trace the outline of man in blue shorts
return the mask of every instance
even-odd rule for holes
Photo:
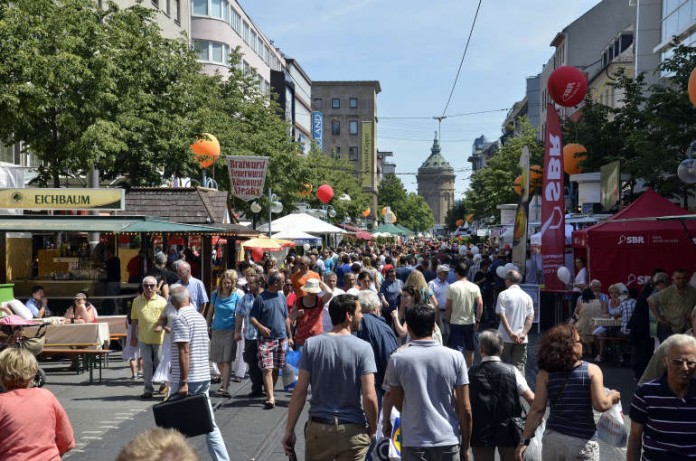
[[[264,387],[267,395],[267,399],[264,404],[266,409],[271,409],[275,407],[274,388],[278,378],[279,370],[285,366],[286,351],[288,343],[292,341],[291,328],[286,300],[282,290],[285,275],[281,272],[274,272],[269,275],[267,289],[256,297],[249,317],[251,324],[258,330],[258,353],[259,365],[262,371]]]

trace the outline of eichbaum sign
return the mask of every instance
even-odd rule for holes
[[[230,180],[230,187],[232,195],[244,201],[256,199],[262,196],[265,183],[265,179],[270,157],[254,156],[228,156],[226,157]]]
[[[16,189],[0,189],[0,209],[64,210],[89,209],[114,210],[125,210],[125,189],[77,188],[18,188]]]

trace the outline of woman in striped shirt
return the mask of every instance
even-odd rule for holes
[[[620,399],[620,393],[615,390],[605,393],[602,372],[598,366],[581,360],[582,354],[582,340],[577,330],[573,325],[562,324],[554,327],[545,333],[540,342],[538,353],[539,372],[537,376],[535,399],[528,414],[520,446],[516,449],[516,460],[524,460],[524,452],[542,419],[548,402],[550,407],[550,415],[546,425],[542,446],[542,459],[548,461],[570,459],[599,461],[599,446],[595,439],[595,425],[593,411],[604,412]]]

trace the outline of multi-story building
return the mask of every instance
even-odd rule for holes
[[[637,9],[629,4],[628,0],[603,0],[587,12],[567,26],[555,36],[551,43],[555,49],[554,53],[542,70],[540,81],[540,104],[541,140],[545,138],[546,117],[546,105],[553,102],[547,91],[547,84],[549,76],[556,68],[567,65],[575,66],[590,76],[594,75],[602,66],[602,58],[600,57],[608,43],[620,32],[629,28],[635,23]],[[570,117],[576,112],[576,108],[559,108],[559,115],[564,118]]]
[[[588,79],[588,90],[594,102],[613,108],[621,108],[624,104],[621,90],[614,86],[616,74],[621,68],[627,77],[633,77],[634,73],[634,64],[633,27],[631,26],[618,34],[607,44],[601,55],[601,66],[595,74]]]
[[[323,120],[323,152],[334,157],[347,159],[353,164],[353,170],[364,190],[372,195],[373,199],[372,209],[377,209],[376,197],[378,184],[377,165],[377,96],[381,90],[380,83],[376,81],[313,81],[312,86],[312,109]]]
[[[304,155],[308,154],[311,147],[311,92],[312,81],[295,59],[287,58],[284,71],[271,70],[271,86],[278,99],[283,118],[289,123],[291,137],[301,144]]]
[[[174,39],[179,38],[183,38],[188,41],[190,34],[190,0],[152,0],[148,1],[128,0],[114,0],[117,6],[123,9],[133,6],[139,3],[146,7],[149,7],[157,11],[156,20],[162,32],[162,36]],[[106,0],[96,0],[101,7],[106,7]]]
[[[447,212],[454,207],[454,185],[456,176],[454,170],[448,161],[441,155],[441,151],[438,139],[434,138],[431,154],[419,168],[417,174],[418,194],[423,197],[432,211],[436,227],[441,227],[445,224]]]
[[[671,56],[675,43],[693,47],[696,42],[696,0],[630,0],[631,4],[636,5],[636,34],[635,69],[636,75],[644,73],[647,83],[659,83],[661,78],[669,76],[656,71],[658,65]]]
[[[396,164],[387,161],[387,158],[393,157],[393,152],[389,151],[379,151],[379,149],[377,153],[378,165],[378,177],[380,181],[385,175],[396,172]]]
[[[472,174],[486,167],[487,165],[487,160],[497,152],[499,145],[499,140],[490,143],[483,134],[481,136],[475,139],[472,148],[472,153],[466,160],[472,164]]]

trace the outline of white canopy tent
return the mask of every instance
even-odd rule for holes
[[[311,245],[315,245],[321,243],[321,238],[299,230],[286,230],[273,234],[271,238],[277,239],[290,240],[295,242],[301,244],[309,243]]]
[[[271,222],[271,232],[293,232],[300,231],[317,236],[315,235],[346,234],[344,230],[312,216],[306,213],[293,213],[277,219]],[[269,228],[268,223],[258,227],[257,230],[264,232],[268,232]]]

